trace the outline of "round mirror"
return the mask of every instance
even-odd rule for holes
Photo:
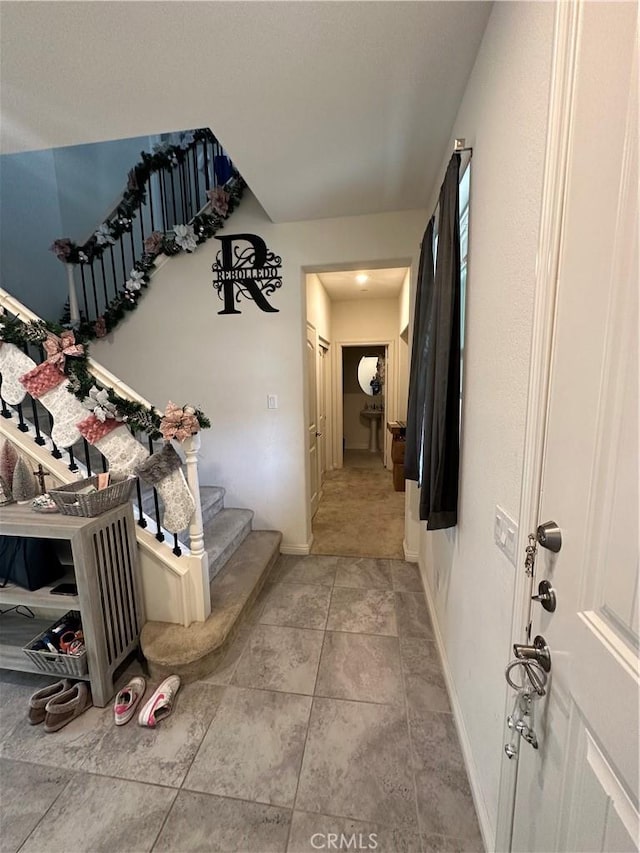
[[[378,356],[363,356],[360,360],[358,367],[358,381],[361,388],[367,395],[376,395],[381,393],[382,389],[382,380],[378,370]]]

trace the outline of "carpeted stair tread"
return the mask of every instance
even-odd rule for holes
[[[225,488],[214,486],[200,486],[200,495],[203,518],[203,524],[206,525],[224,506],[224,502]],[[153,496],[153,491],[150,489],[143,491],[143,497],[142,506],[145,513],[153,518],[155,512]],[[137,503],[137,496],[134,491],[134,503]],[[162,505],[161,499],[159,498],[160,505]]]
[[[217,513],[214,517],[204,528],[204,543],[209,559],[209,579],[212,580],[221,569],[232,554],[249,534],[251,530],[251,525],[254,514],[252,510],[244,509],[224,509]]]
[[[252,531],[210,584],[212,609],[209,618],[203,622],[195,622],[187,628],[175,624],[159,622],[146,622],[141,633],[142,650],[148,662],[152,677],[161,678],[174,673],[187,681],[200,678],[214,671],[241,620],[253,603],[278,556],[282,534],[277,531]]]

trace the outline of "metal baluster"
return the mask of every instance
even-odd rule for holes
[[[162,542],[165,538],[163,533],[162,533],[160,521],[160,514],[158,494],[154,486],[153,490],[153,494],[157,531],[155,537],[158,541]],[[154,451],[152,439],[149,436],[148,442],[150,454],[153,455]]]
[[[199,181],[197,162],[197,145],[194,145],[191,150],[192,156],[194,176],[195,191],[196,195],[197,203],[198,208],[202,206],[201,203]]]
[[[90,448],[87,440],[83,438],[83,442],[85,459],[85,464],[87,471],[87,477],[92,477],[92,470],[90,456]]]
[[[91,260],[90,267],[95,308],[95,319],[100,316],[100,312],[98,302],[96,282],[95,274],[94,269],[94,264]],[[86,318],[89,319],[89,316]]]
[[[85,318],[88,319],[89,317],[87,290],[85,277],[84,270],[84,264],[81,263],[80,266],[81,278],[83,294],[83,298],[85,310]]]
[[[172,551],[176,556],[180,556],[182,555],[182,551],[180,545],[177,534],[173,534],[174,542],[174,546],[172,550]]]
[[[174,221],[174,225],[177,224],[177,216],[176,199],[175,186],[174,175],[174,171],[172,168],[170,171],[171,188],[172,198],[172,205]]]
[[[184,223],[189,222],[191,215],[188,203],[188,186],[185,174],[185,162],[183,159],[179,164],[180,191],[181,191],[182,204],[184,215]]]
[[[168,222],[167,215],[166,191],[165,182],[165,176],[164,169],[158,173],[159,177],[159,183],[161,202],[161,210],[164,234],[168,231],[167,223]]]
[[[154,206],[152,192],[153,175],[150,175],[148,181],[147,187],[148,197],[148,203],[150,215],[151,229],[153,231],[155,231]]]
[[[11,410],[8,408],[4,399],[1,395],[0,400],[2,407],[1,413],[4,418],[8,419],[12,417]]]
[[[36,434],[35,443],[40,446],[43,446],[45,443],[45,438],[41,434],[38,415],[37,410],[37,404],[35,398],[31,397],[31,401],[33,420],[33,424],[35,428]]]
[[[52,444],[52,449],[51,454],[54,458],[58,459],[62,459],[62,454],[55,442],[51,438]],[[48,412],[49,428],[50,436],[53,430],[54,422],[53,416]]]
[[[139,518],[137,524],[142,528],[147,528],[147,522],[143,515],[143,511],[142,494],[140,480],[138,477],[136,481],[137,498]]]
[[[72,447],[66,448],[70,461],[68,467],[70,471],[75,472],[79,470],[77,465],[75,459]]]
[[[129,277],[126,264],[122,234],[119,238],[120,251],[122,267],[123,277],[123,284],[127,281]]]
[[[104,262],[103,255],[101,255],[100,260],[102,280],[104,294],[105,304],[105,309],[109,302],[109,296],[108,296],[106,279],[105,268]]]
[[[18,429],[22,432],[28,432],[28,426],[25,421],[23,415],[22,409],[22,405],[23,404],[19,403],[16,408],[17,408],[19,420]]]
[[[203,142],[204,171],[205,187],[207,191],[210,189],[210,180],[208,164],[208,144],[206,138]]]
[[[140,230],[141,241],[142,251],[144,251],[145,233],[144,229],[143,214],[143,207],[141,204],[138,208],[138,214]]]
[[[112,278],[114,290],[114,295],[118,296],[117,278],[115,266],[115,262],[113,248],[113,244],[110,244],[109,248],[110,252],[111,265],[112,271]]]
[[[135,265],[136,259],[136,253],[133,235],[133,222],[129,233],[131,249],[132,263],[132,269]]]

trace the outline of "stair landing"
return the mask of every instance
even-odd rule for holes
[[[214,672],[239,625],[256,598],[278,556],[282,534],[276,531],[252,531],[210,583],[212,612],[206,621],[193,623],[187,628],[172,623],[146,622],[141,635],[141,647],[149,665],[150,675],[157,680],[176,673],[186,682],[196,680]]]

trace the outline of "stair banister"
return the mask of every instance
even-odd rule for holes
[[[209,563],[204,542],[204,531],[200,492],[198,464],[198,454],[201,444],[200,434],[194,434],[181,443],[186,457],[186,479],[195,503],[195,508],[189,528],[191,555],[193,559],[199,559],[201,563],[202,580],[203,588],[207,589],[209,582]],[[210,597],[204,595],[204,609],[201,619],[206,619],[210,615],[211,609]]]

